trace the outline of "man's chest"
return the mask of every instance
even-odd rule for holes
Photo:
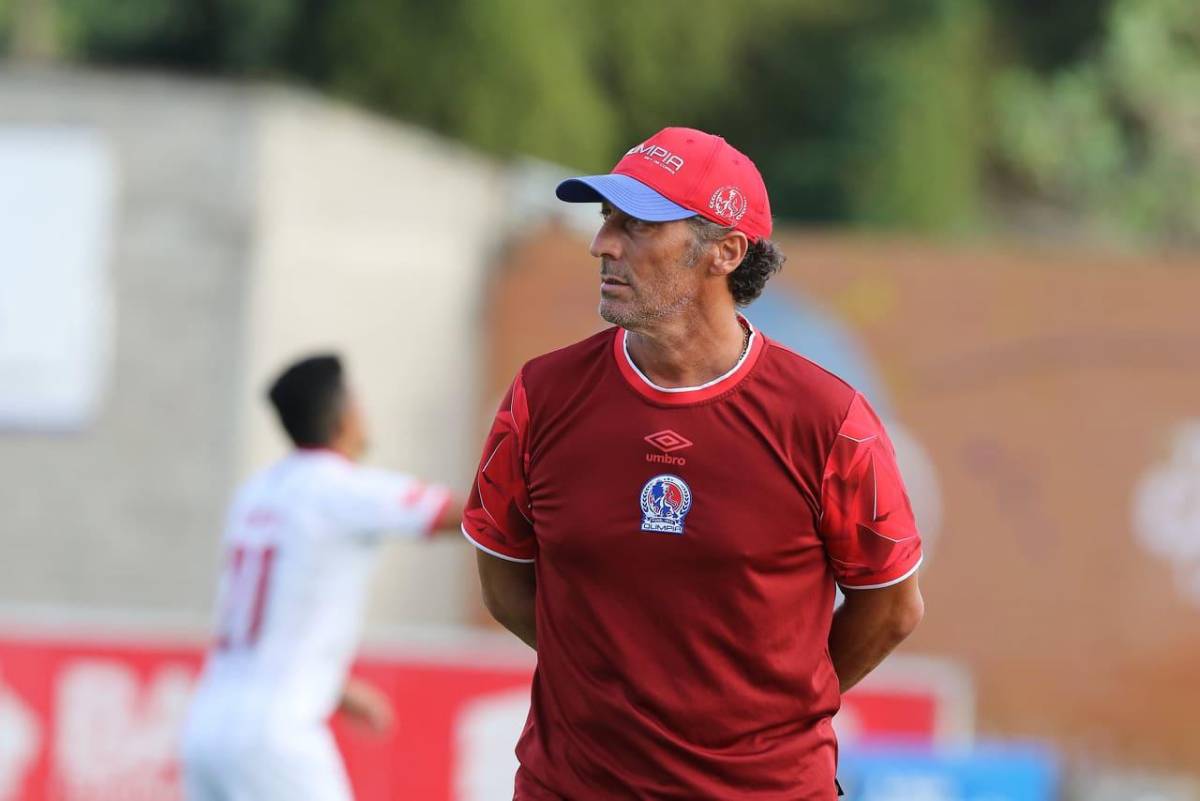
[[[632,401],[587,408],[559,416],[535,436],[528,453],[527,476],[534,527],[541,555],[561,564],[595,562],[617,558],[634,567],[642,560],[651,565],[688,563],[702,566],[761,561],[765,564],[818,544],[815,536],[817,489],[793,463],[797,451],[777,427],[729,403],[669,409]]]

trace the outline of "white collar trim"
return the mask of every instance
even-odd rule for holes
[[[662,387],[654,383],[639,369],[630,356],[628,349],[628,331],[623,328],[621,332],[623,353],[627,362],[638,377],[650,387],[657,391],[667,393],[680,393],[700,391],[709,388],[726,380],[738,372],[753,350],[758,334],[756,330],[747,318],[739,314],[738,319],[744,322],[750,333],[744,353],[729,371],[701,385],[685,387]]]

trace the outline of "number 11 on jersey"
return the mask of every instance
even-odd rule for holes
[[[221,582],[217,639],[217,647],[223,650],[254,647],[261,631],[276,553],[275,546],[258,547],[234,544],[227,553],[227,560]]]

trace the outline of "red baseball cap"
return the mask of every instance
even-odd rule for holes
[[[628,151],[609,174],[577,177],[563,181],[557,186],[556,197],[567,202],[608,202],[632,217],[651,222],[665,222],[699,215],[721,225],[743,232],[753,242],[770,237],[772,226],[768,195],[760,173],[751,160],[720,137],[690,128],[673,127],[664,129]]]

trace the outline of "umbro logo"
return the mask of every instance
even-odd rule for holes
[[[671,430],[667,429],[649,435],[643,438],[646,442],[658,449],[661,453],[648,453],[645,457],[647,462],[663,464],[683,465],[686,461],[683,457],[668,455],[674,452],[693,446],[693,442],[681,435]]]
[[[692,446],[693,442],[679,434],[669,429],[657,432],[644,437],[645,441],[649,443],[664,453],[668,453],[686,448]]]

